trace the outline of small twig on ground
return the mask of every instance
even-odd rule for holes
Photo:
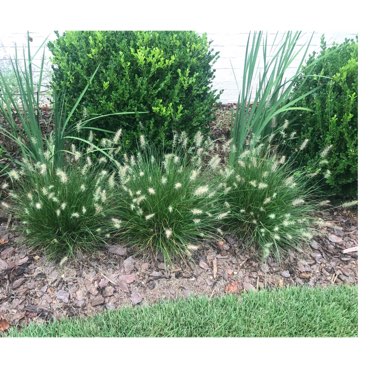
[[[348,253],[357,252],[358,250],[358,246],[349,248],[343,250],[342,253],[345,253],[343,254]]]
[[[8,230],[12,219],[12,214],[9,214],[8,219],[6,226],[6,230]]]
[[[217,260],[216,256],[213,260],[213,278],[216,279],[217,273]]]
[[[116,286],[117,284],[112,280],[111,279],[101,272],[99,272],[101,275],[111,283]]]
[[[239,267],[242,267],[249,259],[250,258],[246,258],[246,259],[242,261],[239,265]]]

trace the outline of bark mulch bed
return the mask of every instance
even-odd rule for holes
[[[204,244],[192,263],[177,265],[167,268],[160,257],[156,260],[139,257],[133,249],[118,245],[109,246],[104,251],[70,260],[61,265],[47,261],[40,252],[27,248],[14,230],[8,215],[0,215],[0,336],[2,325],[22,326],[32,321],[47,321],[64,317],[93,315],[104,310],[127,306],[139,306],[167,299],[197,295],[215,296],[227,293],[240,293],[244,291],[259,291],[265,288],[277,288],[291,285],[324,286],[335,284],[357,284],[358,252],[357,212],[337,208],[318,214],[327,223],[308,245],[299,250],[289,251],[287,256],[280,264],[270,258],[266,263],[261,263],[254,250],[244,248],[242,242],[229,235],[223,241]],[[217,141],[216,150],[220,155],[223,143],[229,138],[233,110],[237,107],[233,104],[221,106],[216,110],[217,117],[210,127],[213,138]],[[45,107],[42,111],[44,128],[48,133],[51,128],[51,110]],[[18,153],[14,146],[6,146],[12,155]]]
[[[324,286],[335,284],[357,284],[358,254],[356,249],[346,250],[358,246],[357,213],[350,210],[336,209],[322,212],[318,215],[327,223],[308,245],[299,250],[289,251],[286,259],[280,263],[270,259],[267,263],[261,263],[254,251],[245,249],[240,241],[230,236],[226,237],[224,241],[212,242],[203,245],[193,263],[177,265],[167,268],[160,258],[155,260],[132,256],[137,253],[128,247],[117,245],[110,246],[104,251],[66,261],[63,265],[55,264],[46,260],[40,252],[31,250],[24,246],[21,239],[12,229],[5,214],[0,219],[0,319],[14,326],[19,326],[34,321],[45,321],[70,316],[85,316],[123,306],[135,306],[153,303],[161,300],[198,295],[216,296],[227,293],[239,293],[245,291],[259,291],[265,288],[285,287],[291,285]]]

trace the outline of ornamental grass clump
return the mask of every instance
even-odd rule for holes
[[[199,242],[204,239],[212,238],[218,236],[218,225],[227,214],[223,209],[221,201],[221,185],[217,184],[215,175],[220,161],[218,157],[210,157],[212,145],[209,140],[204,140],[200,132],[195,135],[194,143],[190,145],[187,136],[183,133],[179,136],[174,136],[172,153],[164,155],[147,148],[148,145],[141,136],[140,152],[135,156],[125,157],[125,161],[118,171],[119,193],[115,195],[118,205],[116,216],[112,220],[115,231],[116,237],[140,249],[153,254],[162,253],[166,262],[188,257],[199,248]],[[209,157],[207,164],[205,157]]]
[[[229,213],[225,221],[225,228],[243,239],[245,244],[256,246],[264,260],[271,255],[279,260],[287,248],[293,248],[303,242],[311,239],[313,231],[315,203],[312,199],[314,190],[307,184],[305,177],[295,174],[284,156],[276,155],[266,144],[262,143],[257,148],[244,151],[238,157],[236,165],[225,170],[226,187],[225,192],[225,200]]]
[[[109,202],[109,194],[112,189],[111,177],[107,171],[100,168],[89,156],[81,162],[77,156],[73,156],[64,169],[55,169],[51,166],[39,162],[35,164],[24,162],[21,169],[9,171],[9,175],[14,183],[14,189],[10,194],[10,201],[6,206],[11,208],[20,223],[19,227],[25,238],[25,242],[30,246],[42,249],[52,260],[59,260],[79,252],[92,252],[101,246],[108,235],[107,216],[112,207]]]

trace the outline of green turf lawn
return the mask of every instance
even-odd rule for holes
[[[277,290],[266,290],[246,293],[240,296],[229,295],[212,299],[199,297],[164,302],[148,306],[131,308],[131,307],[110,311],[88,318],[75,318],[56,321],[46,324],[31,324],[19,331],[12,327],[7,336],[38,337],[230,337],[320,337],[324,336],[337,337],[353,337],[358,335],[358,293],[357,286],[335,286],[327,288],[294,287]]]

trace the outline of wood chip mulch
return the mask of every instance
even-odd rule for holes
[[[47,261],[40,252],[31,250],[24,246],[21,239],[13,230],[8,218],[0,215],[0,318],[11,326],[19,326],[34,321],[47,321],[69,316],[84,316],[119,307],[144,305],[167,299],[200,295],[216,296],[228,293],[238,294],[244,291],[259,291],[266,288],[279,288],[292,285],[309,286],[325,286],[333,284],[358,284],[358,243],[357,212],[348,210],[336,209],[319,214],[327,224],[308,245],[299,250],[289,251],[287,257],[280,263],[270,259],[265,263],[260,262],[253,249],[244,249],[242,242],[231,236],[227,236],[224,241],[212,242],[203,245],[193,263],[177,265],[168,268],[161,259],[151,260],[135,256],[136,252],[126,246],[114,245],[92,256],[83,256],[60,265]]]

